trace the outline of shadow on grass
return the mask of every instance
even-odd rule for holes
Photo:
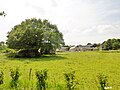
[[[24,61],[28,60],[26,61],[48,61],[61,60],[68,59],[66,57],[58,55],[58,54],[54,55],[43,55],[38,57],[30,58],[17,58],[11,57],[7,57],[8,60],[13,60]]]

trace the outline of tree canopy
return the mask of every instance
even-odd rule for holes
[[[115,38],[111,39],[107,39],[109,40],[103,42],[103,49],[106,50],[115,50],[120,49],[120,39],[116,39]]]
[[[26,19],[26,20],[21,22],[21,24],[19,24],[13,27],[11,31],[7,33],[9,34],[8,35],[7,38],[8,36],[7,43],[9,48],[21,50],[20,49],[28,50],[32,50],[32,49],[36,50],[40,50],[41,53],[45,53],[46,52],[50,53],[51,51],[52,49],[52,51],[64,44],[64,41],[62,33],[60,32],[59,31],[56,25],[52,24],[47,20],[46,19],[44,20],[33,18],[31,19]]]

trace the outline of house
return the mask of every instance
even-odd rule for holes
[[[59,52],[63,52],[67,51],[74,52],[87,51],[89,51],[98,50],[97,43],[96,45],[94,44],[89,44],[85,45],[80,45],[74,46],[76,45],[70,46],[63,46],[55,51]]]
[[[78,45],[74,47],[71,47],[69,51],[74,52],[87,51],[91,51],[99,49],[98,48],[93,46],[92,44],[87,44],[89,45]]]
[[[73,47],[72,47],[68,50],[71,52],[79,52],[80,50],[79,46],[75,46]]]
[[[61,48],[56,50],[58,52],[62,52],[69,51],[69,46],[62,46]]]

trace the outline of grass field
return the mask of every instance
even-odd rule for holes
[[[2,70],[4,73],[4,84],[0,85],[0,90],[9,90],[9,84],[11,80],[10,73],[10,69],[20,68],[19,69],[19,70],[21,74],[20,78],[19,78],[21,90],[35,90],[36,84],[36,80],[35,71],[39,70],[47,69],[48,71],[48,80],[47,78],[48,89],[46,90],[66,90],[65,87],[66,81],[65,83],[64,73],[75,71],[75,76],[79,83],[80,84],[76,86],[76,90],[99,90],[98,88],[99,84],[97,81],[97,77],[100,73],[105,75],[108,76],[108,83],[112,88],[112,90],[120,90],[120,52],[64,52],[62,53],[58,53],[55,55],[50,56],[48,55],[43,56],[39,58],[10,58],[6,57],[6,55],[2,53],[0,53],[0,71]],[[31,80],[29,80],[29,72],[31,67],[32,69],[32,73]]]

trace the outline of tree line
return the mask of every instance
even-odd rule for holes
[[[114,39],[109,39],[106,41],[104,41],[102,45],[103,45],[103,49],[106,50],[116,50],[120,49],[120,39],[118,39],[112,38]]]

